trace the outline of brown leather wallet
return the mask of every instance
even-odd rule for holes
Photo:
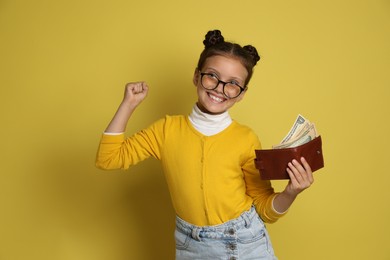
[[[290,179],[290,178],[286,170],[288,163],[295,159],[300,162],[300,158],[304,157],[310,166],[312,171],[313,172],[319,169],[324,167],[324,162],[322,148],[322,140],[320,135],[309,142],[299,146],[290,148],[277,149],[273,149],[255,150],[256,155],[255,164],[257,169],[259,169],[261,178],[265,180]]]

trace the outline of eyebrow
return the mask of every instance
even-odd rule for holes
[[[239,81],[240,84],[246,84],[243,82],[245,82],[244,80],[238,77],[233,76],[229,76],[230,79],[228,80],[235,80]],[[211,67],[207,67],[209,68],[205,68],[205,71],[211,70],[212,72],[216,73],[219,78],[220,78],[220,74],[219,71]]]

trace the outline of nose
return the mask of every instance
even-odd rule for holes
[[[221,81],[219,81],[216,88],[214,90],[219,93],[223,94],[223,90],[225,85],[225,83]]]

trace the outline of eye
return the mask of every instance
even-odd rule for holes
[[[233,80],[228,83],[230,84],[240,86],[241,86],[238,81]]]
[[[214,73],[207,73],[209,74],[205,74],[210,78],[215,79],[219,79],[217,75]]]

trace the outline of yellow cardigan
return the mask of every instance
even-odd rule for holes
[[[200,226],[217,225],[238,217],[242,212],[247,210],[254,204],[259,215],[266,222],[273,222],[283,215],[278,213],[273,209],[272,202],[276,194],[269,181],[261,180],[260,175],[254,164],[255,150],[260,148],[260,143],[255,133],[249,128],[233,121],[229,127],[217,134],[210,136],[205,136],[195,129],[187,117],[183,116],[166,116],[145,129],[127,138],[123,135],[102,135],[95,166],[102,169],[126,169],[149,157],[153,157],[161,161],[172,199],[174,208],[178,216],[188,222]]]

